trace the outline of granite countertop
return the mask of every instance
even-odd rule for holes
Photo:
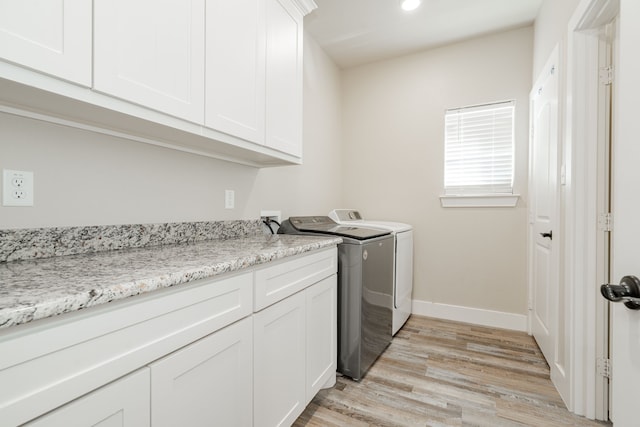
[[[210,240],[157,246],[23,260],[0,263],[0,329],[125,298],[159,289],[239,270],[310,251],[332,246],[341,242],[340,238],[327,236],[267,235],[258,234],[235,238]]]

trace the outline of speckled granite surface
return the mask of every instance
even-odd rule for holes
[[[218,239],[233,238],[262,233],[260,220],[236,220],[234,221],[221,221],[125,225],[41,228],[35,229],[8,229],[0,230],[0,262],[45,258],[55,256],[69,255],[171,244],[176,244]]]
[[[340,238],[307,236],[250,234],[241,237],[123,250],[98,252],[0,263],[0,329],[121,299],[162,288],[173,286],[253,266],[318,249],[335,245],[341,242]]]

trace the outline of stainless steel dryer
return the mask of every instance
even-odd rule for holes
[[[292,217],[284,221],[277,232],[281,234],[319,234],[339,236],[344,240],[338,247],[338,371],[356,380],[360,380],[380,354],[384,351],[391,341],[392,335],[394,240],[389,231],[349,225],[340,225],[326,216],[313,216],[309,217]]]
[[[397,222],[363,220],[358,210],[348,209],[335,209],[327,215],[338,224],[389,230],[395,238],[395,260],[394,283],[394,306],[393,311],[392,334],[395,335],[411,316],[413,280],[413,229],[411,225]]]

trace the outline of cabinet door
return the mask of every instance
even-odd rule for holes
[[[150,409],[149,394],[150,380],[148,368],[143,368],[82,397],[33,421],[25,425],[30,427],[85,426],[110,427],[139,427],[150,426]]]
[[[255,314],[254,315],[254,426],[290,426],[305,409],[305,292],[300,292]]]
[[[266,58],[266,146],[297,156],[302,156],[302,82],[303,18],[301,14],[289,0],[266,0],[266,39],[267,43]]]
[[[166,426],[171,427],[183,425],[192,427],[217,425],[224,426],[252,426],[252,318],[245,318],[178,351],[150,365],[152,386],[151,393],[151,419],[154,427]]]
[[[92,10],[90,1],[78,0],[53,1],[49,0],[2,0],[0,4],[0,57],[5,60],[89,87],[91,83],[91,70]]]
[[[310,287],[306,291],[306,327],[307,334],[306,345],[306,387],[307,391],[305,404],[309,403],[319,390],[326,385],[332,385],[335,381],[337,362],[337,278],[335,274]]]
[[[204,124],[204,62],[205,14],[204,0],[166,0],[159,2],[152,0],[94,0],[94,89],[168,114],[198,123]]]
[[[248,140],[255,143],[264,144],[265,120],[265,5],[264,0],[208,0],[206,6],[206,107],[205,126]]]

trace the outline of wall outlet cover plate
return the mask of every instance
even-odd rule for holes
[[[233,190],[225,190],[225,209],[233,209],[235,205],[235,191]]]
[[[3,206],[33,206],[34,202],[34,174],[30,171],[20,171],[5,169],[3,171]]]

